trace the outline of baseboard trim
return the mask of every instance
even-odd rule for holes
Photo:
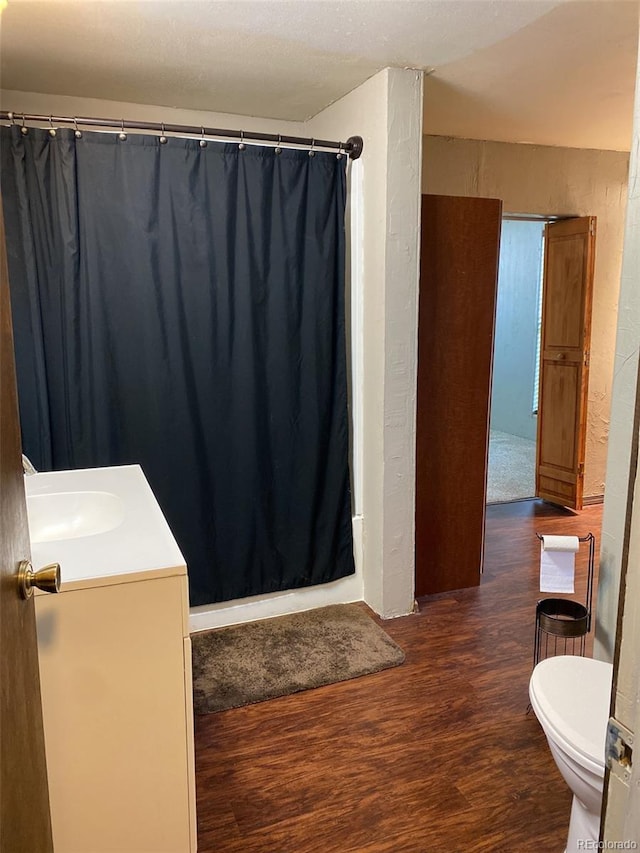
[[[518,498],[510,500],[487,502],[487,507],[495,506],[512,503],[519,502],[544,500],[538,497],[531,497],[527,498]],[[604,503],[604,494],[598,494],[600,495],[583,496],[583,506],[598,505]]]
[[[602,504],[604,501],[604,494],[598,494],[600,495],[595,495],[583,497],[583,506],[588,506]]]

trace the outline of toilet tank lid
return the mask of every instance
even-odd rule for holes
[[[572,746],[588,758],[604,766],[606,736],[613,669],[611,664],[598,660],[576,656],[558,656],[543,660],[535,668],[530,681],[531,694],[548,723]]]

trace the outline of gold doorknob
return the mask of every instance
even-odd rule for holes
[[[36,587],[41,590],[51,593],[58,593],[60,588],[60,565],[56,563],[45,566],[35,573],[29,560],[24,560],[20,562],[18,570],[18,583],[21,596],[25,599],[30,598],[33,594],[33,588]]]

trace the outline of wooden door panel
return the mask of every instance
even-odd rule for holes
[[[545,257],[536,469],[536,495],[551,502],[577,509],[582,509],[586,434],[586,420],[593,275],[595,255],[595,217],[581,217],[548,224],[545,231]]]
[[[498,261],[502,205],[500,200],[423,195],[422,200],[422,234],[419,321],[416,451],[416,596],[477,585],[480,581],[483,555],[489,415]]]
[[[554,348],[581,348],[583,331],[584,301],[584,247],[582,239],[576,240],[572,234],[565,237],[556,237],[552,250],[546,284],[548,298],[556,310],[549,311],[546,329],[546,346]]]
[[[41,706],[34,605],[33,598],[24,601],[19,595],[17,579],[18,562],[31,556],[21,458],[21,441],[19,429],[12,332],[2,210],[0,201],[0,541],[0,850],[9,853],[53,853],[52,843]]]
[[[581,388],[580,365],[563,362],[546,362],[544,368],[544,374],[542,404],[546,414],[541,426],[541,448],[539,465],[547,467],[554,466],[569,473],[573,472],[576,449],[576,437],[573,418],[566,420],[566,412],[578,406]],[[567,399],[573,402],[570,408],[564,405]]]

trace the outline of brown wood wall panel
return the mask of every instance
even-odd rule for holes
[[[416,596],[477,585],[480,581],[484,532],[489,413],[499,245],[502,203],[498,200],[424,195],[422,199],[422,230],[418,356],[416,492]]]

